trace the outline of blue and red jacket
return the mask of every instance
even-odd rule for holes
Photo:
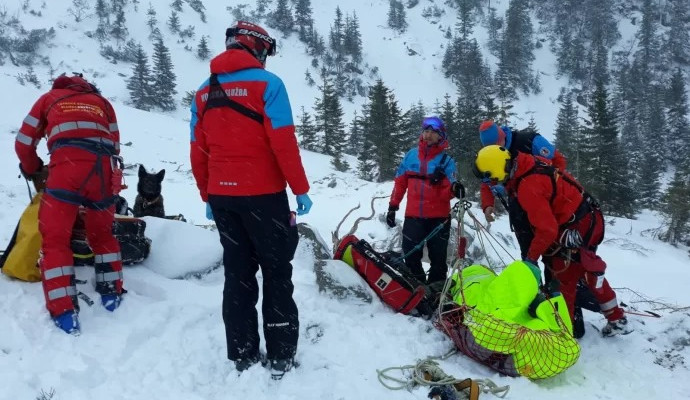
[[[204,114],[209,91],[210,80],[206,80],[199,89],[191,106],[191,144],[190,155],[193,173],[202,199],[207,202],[208,195],[248,196],[275,193],[284,190],[287,182],[295,195],[307,193],[309,186],[299,153],[288,95],[282,80],[272,73],[265,70],[260,62],[245,50],[230,49],[215,57],[211,62],[211,74],[217,74],[219,82],[229,98],[263,116],[263,124],[228,107],[211,108]]]
[[[434,218],[447,217],[450,212],[450,200],[454,197],[450,186],[456,179],[456,165],[454,160],[443,151],[449,146],[446,141],[430,147],[420,138],[418,147],[410,150],[403,159],[397,171],[393,191],[391,195],[390,206],[397,209],[407,190],[408,196],[405,217]],[[434,184],[430,178],[439,167],[443,173],[439,182]]]

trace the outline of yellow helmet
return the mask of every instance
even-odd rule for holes
[[[477,154],[474,167],[474,174],[484,181],[492,181],[503,182],[508,179],[512,165],[510,152],[504,147],[497,145],[490,145],[482,148]]]

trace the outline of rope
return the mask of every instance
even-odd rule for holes
[[[410,391],[417,386],[433,387],[444,386],[451,386],[458,395],[458,391],[452,386],[461,383],[465,379],[458,379],[445,373],[435,360],[444,360],[455,354],[458,351],[454,349],[444,355],[439,357],[429,357],[423,360],[419,360],[415,365],[406,365],[398,367],[390,367],[377,371],[379,382],[385,387],[390,390],[406,390]],[[483,393],[491,393],[500,398],[504,398],[510,389],[509,385],[503,386],[499,386],[489,379],[473,379],[472,381],[476,382]],[[387,374],[391,371],[399,371],[404,375],[405,373],[409,374],[409,378],[399,378]],[[386,381],[395,383],[391,384]]]
[[[443,227],[450,221],[450,217],[441,223],[432,230],[421,242],[416,245],[408,252],[404,254],[400,257],[395,259],[394,262],[400,262],[405,260],[409,256],[415,252],[423,248],[427,241],[429,240],[443,229]]]

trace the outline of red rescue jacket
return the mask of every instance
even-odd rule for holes
[[[211,62],[211,73],[217,74],[219,83],[229,98],[263,117],[263,124],[229,107],[211,108],[204,113],[210,87],[210,80],[205,81],[197,92],[191,108],[191,148],[190,153],[192,168],[202,200],[207,201],[208,194],[235,196],[248,196],[275,193],[284,190],[287,182],[295,195],[307,193],[309,186],[300,157],[290,105],[284,84],[277,76],[268,71],[246,50],[230,49],[215,57]]]
[[[534,232],[534,238],[531,243],[528,252],[528,259],[537,260],[556,240],[561,226],[567,223],[571,219],[583,200],[582,188],[568,182],[562,175],[567,175],[569,179],[575,182],[574,178],[565,171],[556,171],[552,177],[543,173],[535,173],[534,169],[538,162],[550,164],[549,160],[523,153],[519,153],[515,160],[517,164],[516,171],[506,183],[506,188],[510,196],[516,196],[519,203],[527,215]],[[554,179],[556,190],[554,195]]]
[[[51,153],[50,164],[67,163],[73,164],[74,161],[94,160],[96,156],[89,152],[72,146],[56,148],[56,144],[71,139],[85,139],[90,143],[109,147],[114,154],[119,154],[119,142],[120,138],[115,113],[109,101],[96,92],[94,87],[82,78],[62,76],[55,80],[53,88],[38,99],[24,120],[15,140],[15,150],[19,158],[23,171],[28,174],[36,172],[41,165],[35,147],[43,137],[47,137],[47,145]]]

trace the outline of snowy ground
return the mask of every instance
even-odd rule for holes
[[[72,337],[56,329],[46,313],[40,284],[13,281],[0,275],[0,399],[33,399],[42,391],[56,390],[54,398],[71,400],[105,398],[138,399],[365,399],[369,398],[426,399],[427,389],[391,392],[377,381],[377,369],[414,363],[417,359],[441,355],[453,348],[452,342],[425,320],[395,314],[377,300],[369,305],[354,298],[340,301],[319,293],[315,278],[313,257],[306,243],[301,243],[294,262],[295,297],[299,306],[301,326],[297,358],[301,365],[279,382],[272,382],[267,371],[257,365],[239,377],[225,357],[224,334],[220,310],[223,275],[220,269],[199,277],[178,278],[188,273],[206,270],[220,260],[221,251],[216,232],[196,226],[208,223],[189,170],[187,126],[173,118],[142,113],[117,103],[124,139],[133,143],[122,148],[127,163],[145,162],[147,169],[167,169],[163,193],[168,214],[184,213],[190,223],[148,219],[147,233],[153,240],[152,254],[143,264],[125,268],[125,284],[129,292],[120,309],[111,314],[98,306],[81,305],[82,336]],[[556,398],[607,399],[687,398],[690,388],[690,318],[688,310],[673,313],[662,309],[660,319],[631,316],[636,331],[628,336],[604,339],[594,330],[605,322],[598,314],[585,313],[588,333],[581,341],[582,353],[577,365],[557,377],[539,382],[501,376],[459,354],[440,363],[445,372],[456,377],[490,378],[500,385],[510,385],[509,399],[549,399]],[[681,306],[690,305],[687,250],[677,249],[650,238],[648,230],[661,225],[655,216],[647,212],[635,221],[616,219],[600,252],[609,264],[608,275],[613,286],[630,288],[654,300]],[[350,226],[356,217],[366,215],[372,195],[389,195],[392,183],[376,184],[364,182],[350,174],[333,172],[326,156],[303,151],[314,206],[310,214],[299,219],[317,228],[326,240],[342,216],[359,202],[363,206],[344,225]],[[28,198],[23,181],[15,178],[14,133],[37,92],[18,99],[0,98],[4,116],[0,121],[0,191],[3,200],[0,209],[0,246],[4,247]],[[386,210],[387,200],[376,202],[377,218],[361,225],[356,235],[375,243],[383,242],[392,234],[378,218]],[[89,281],[79,289],[96,300],[91,269],[78,268],[78,277]],[[136,182],[136,169],[132,169],[125,197],[133,204]],[[490,229],[509,235],[505,216]],[[618,296],[630,305],[639,297],[623,289]],[[20,90],[11,79],[0,77],[1,86]],[[642,302],[638,307],[647,310],[653,306]],[[335,179],[335,188],[327,186]]]

